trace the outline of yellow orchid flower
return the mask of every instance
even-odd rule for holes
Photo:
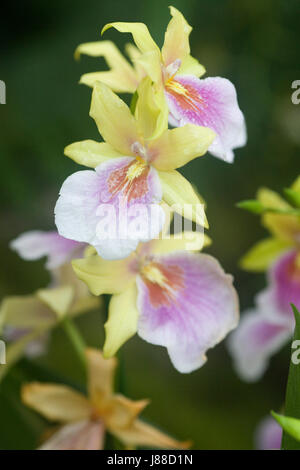
[[[99,450],[104,448],[105,431],[110,432],[127,447],[139,446],[158,447],[165,449],[184,449],[191,445],[187,442],[179,442],[139,419],[139,415],[148,404],[148,400],[133,401],[122,395],[113,393],[113,385],[117,361],[113,358],[105,360],[99,351],[92,349],[86,349],[86,356],[88,375],[87,387],[88,391],[88,397],[64,385],[36,383],[27,384],[22,387],[22,401],[28,406],[52,422],[61,424],[61,428],[52,435],[39,449],[44,450]]]
[[[183,16],[177,9],[171,6],[170,10],[172,17],[166,30],[164,43],[161,51],[150,34],[146,25],[142,23],[131,23],[117,22],[106,24],[101,33],[112,27],[123,33],[131,33],[136,46],[127,49],[134,63],[134,68],[113,48],[113,55],[108,54],[112,47],[111,42],[85,44],[78,47],[76,54],[84,53],[95,56],[104,56],[111,67],[110,71],[87,74],[81,77],[81,82],[93,87],[98,79],[111,86],[114,91],[122,91],[133,92],[145,75],[151,78],[157,93],[162,93],[168,108],[168,118],[171,125],[177,127],[189,123],[210,128],[216,133],[216,137],[209,148],[210,153],[229,162],[233,162],[234,156],[233,150],[245,145],[247,137],[244,117],[238,105],[235,87],[229,80],[219,77],[199,78],[205,73],[205,69],[190,53],[189,36],[192,29]]]
[[[101,82],[96,83],[93,90],[90,114],[95,121],[98,129],[105,141],[100,143],[89,140],[74,143],[65,148],[65,154],[80,164],[94,168],[96,171],[80,171],[67,178],[62,187],[55,211],[55,220],[59,233],[66,238],[88,243],[94,246],[102,257],[108,259],[119,259],[127,256],[136,249],[139,242],[155,238],[161,230],[164,220],[164,215],[161,205],[162,201],[184,213],[185,217],[207,227],[202,203],[191,185],[176,169],[206,152],[215,135],[210,129],[190,124],[180,128],[169,130],[164,111],[165,105],[159,93],[155,93],[149,79],[145,77],[138,89],[138,98],[134,117],[127,105],[109,88]],[[138,218],[144,230],[138,231],[135,224]],[[101,233],[106,227],[114,233]],[[127,228],[126,235],[120,235],[125,226]],[[135,210],[138,206],[143,210],[143,214]],[[104,213],[107,217],[103,223]]]
[[[185,231],[143,244],[126,259],[110,261],[102,259],[96,254],[85,259],[72,261],[73,267],[78,277],[85,282],[93,294],[98,295],[104,293],[113,294],[110,302],[108,320],[105,325],[106,337],[104,347],[104,357],[112,357],[122,345],[137,332],[141,338],[153,344],[166,347],[171,360],[175,368],[182,373],[188,373],[202,366],[206,361],[206,351],[221,341],[238,324],[238,299],[232,284],[232,277],[224,273],[217,260],[206,254],[191,253],[190,251],[197,251],[211,241],[201,233]]]
[[[288,214],[294,207],[290,204],[277,193],[267,188],[261,188],[257,194],[257,199],[260,204],[267,209],[262,215],[262,225],[270,232],[272,236],[261,241],[254,245],[246,255],[241,260],[241,267],[247,270],[254,271],[264,271],[279,257],[281,253],[290,249],[300,250],[300,219],[299,215]],[[300,177],[292,184],[290,189],[300,197]],[[297,264],[300,268],[300,253],[297,258]],[[280,211],[287,211],[287,213],[280,213]],[[271,211],[277,209],[278,213]]]
[[[0,381],[9,370],[24,354],[33,357],[43,353],[47,344],[49,332],[58,325],[66,317],[72,318],[100,307],[100,299],[95,297],[90,294],[85,284],[80,281],[74,274],[70,261],[74,256],[78,257],[86,246],[62,238],[55,231],[51,232],[32,231],[24,233],[11,242],[11,246],[23,259],[37,259],[44,255],[47,259],[46,265],[52,277],[51,284],[46,288],[38,289],[34,294],[19,296],[10,296],[3,299],[0,308],[0,333],[9,344],[7,350],[6,364],[0,367]]]

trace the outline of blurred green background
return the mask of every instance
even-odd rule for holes
[[[1,124],[0,136],[1,172],[0,296],[30,293],[49,281],[42,262],[26,263],[8,249],[8,242],[21,232],[33,229],[53,229],[53,210],[61,184],[67,176],[79,168],[63,154],[63,147],[72,142],[89,138],[99,139],[96,128],[89,116],[90,89],[77,84],[81,73],[104,69],[102,59],[82,58],[78,64],[73,59],[74,48],[80,43],[99,39],[102,26],[110,21],[144,21],[160,44],[169,18],[168,2],[128,0],[43,1],[29,0],[16,6],[12,2],[2,9],[0,24],[1,69],[0,77],[7,85],[7,105],[0,105]],[[237,201],[253,197],[258,187],[264,185],[278,190],[290,184],[299,172],[300,107],[291,103],[291,82],[299,78],[299,28],[300,0],[175,0],[171,3],[181,10],[194,29],[191,38],[192,53],[206,66],[208,76],[226,76],[236,85],[240,106],[246,117],[249,139],[246,147],[237,151],[234,165],[227,164],[208,155],[189,164],[182,172],[197,186],[207,202],[211,236],[214,242],[210,250],[235,277],[235,284],[239,292],[242,311],[253,304],[253,295],[265,285],[264,276],[245,273],[237,268],[238,258],[264,233],[257,218],[234,207]],[[253,447],[253,432],[260,419],[272,409],[278,410],[283,403],[288,361],[288,348],[272,360],[270,369],[259,383],[250,385],[241,382],[234,373],[224,343],[208,353],[208,363],[201,369],[189,375],[181,375],[172,368],[165,351],[134,338],[123,349],[126,394],[133,398],[151,397],[152,403],[143,416],[180,439],[192,438],[196,449],[245,449]],[[40,417],[21,405],[19,399],[19,383],[32,379],[77,382],[81,380],[75,355],[63,332],[57,330],[53,335],[49,357],[41,359],[32,364],[25,360],[19,363],[5,380],[0,391],[0,449],[29,449],[36,447],[40,432],[48,426]],[[95,312],[77,321],[89,344],[99,347],[103,340],[103,313]],[[129,37],[110,30],[104,38],[114,40],[122,50]]]

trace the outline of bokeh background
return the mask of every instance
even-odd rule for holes
[[[166,25],[169,20],[168,2],[160,1],[117,0],[53,1],[28,0],[17,5],[11,2],[1,7],[0,32],[1,65],[0,78],[7,84],[7,105],[0,105],[1,202],[0,213],[0,296],[29,293],[50,281],[41,262],[25,263],[7,248],[9,241],[21,232],[33,229],[53,229],[53,210],[61,183],[79,167],[63,155],[63,147],[74,141],[98,137],[95,125],[89,117],[90,89],[76,83],[83,72],[102,70],[106,66],[102,60],[83,57],[78,64],[73,59],[74,48],[80,43],[99,39],[102,26],[109,21],[142,21],[147,23],[155,39],[161,44]],[[291,82],[299,77],[299,27],[300,5],[298,0],[173,0],[172,4],[181,10],[194,28],[191,38],[192,52],[206,67],[208,75],[228,77],[236,85],[240,106],[246,117],[249,139],[246,147],[237,151],[235,163],[231,166],[208,155],[189,164],[182,172],[197,186],[207,202],[211,236],[214,242],[209,251],[219,259],[227,271],[234,274],[242,311],[253,304],[254,294],[265,285],[264,276],[242,272],[238,267],[239,257],[264,234],[257,218],[236,208],[236,201],[253,197],[258,187],[264,185],[278,190],[290,184],[299,172],[300,108],[291,103]],[[152,403],[143,416],[180,439],[192,438],[195,449],[248,449],[253,447],[253,433],[258,422],[272,409],[278,410],[283,403],[288,363],[288,347],[274,358],[267,373],[258,384],[244,384],[235,375],[224,343],[208,353],[208,363],[201,369],[189,375],[181,375],[172,368],[165,351],[134,338],[124,346],[122,356],[125,393],[132,398],[151,397]],[[47,422],[20,404],[19,387],[21,382],[35,379],[79,383],[82,379],[70,344],[62,331],[56,330],[53,335],[49,355],[33,363],[23,360],[11,372],[0,387],[0,449],[30,449],[36,446],[40,433],[47,428]],[[94,312],[77,321],[89,345],[100,347],[103,343],[103,312]],[[115,40],[121,49],[130,38],[109,30],[105,38]]]

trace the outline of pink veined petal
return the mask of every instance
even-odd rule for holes
[[[46,268],[51,270],[55,269],[69,261],[75,257],[81,257],[86,246],[85,244],[65,238],[57,233],[57,231],[30,231],[22,234],[10,243],[10,247],[17,252],[20,257],[26,260],[36,260],[45,256],[47,257]]]
[[[294,250],[282,255],[270,269],[269,277],[269,281],[273,289],[277,308],[281,311],[284,316],[294,318],[291,307],[291,303],[295,304],[298,309],[300,309],[300,269],[296,263],[297,251]]]
[[[144,273],[137,279],[138,291],[138,307],[140,314],[138,325],[138,334],[148,342],[166,347],[174,367],[181,372],[188,373],[202,366],[206,359],[205,354],[208,349],[213,347],[225,337],[229,331],[236,327],[238,320],[238,302],[236,292],[232,285],[232,277],[225,274],[218,262],[212,257],[208,255],[177,252],[171,255],[163,255],[153,258],[152,267],[145,268]],[[158,282],[151,282],[151,272],[157,273],[153,268],[158,270],[162,275],[157,278]]]
[[[103,449],[104,433],[104,428],[103,424],[100,420],[96,421],[85,421],[87,420],[65,425],[40,447],[39,450],[99,450]]]
[[[281,447],[282,434],[282,430],[281,426],[277,423],[275,419],[270,416],[268,416],[262,420],[257,429],[255,433],[255,447],[260,450],[273,450],[280,449]]]
[[[233,162],[234,158],[234,149],[245,145],[247,139],[245,122],[243,114],[239,107],[235,87],[229,80],[219,77],[212,77],[204,79],[200,79],[191,75],[176,75],[173,80],[166,84],[165,91],[170,111],[169,120],[170,124],[174,126],[182,126],[188,123],[195,124],[213,129],[217,135],[209,148],[211,154],[228,162]]]
[[[280,316],[276,310],[275,304],[268,305],[263,304],[265,310],[251,310],[246,312],[242,316],[238,329],[233,332],[229,338],[228,344],[229,350],[233,358],[236,371],[242,379],[249,382],[258,380],[264,373],[268,365],[270,357],[276,352],[288,341],[292,334],[293,328],[293,324]],[[272,299],[272,295],[265,291],[264,300]],[[272,310],[273,305],[273,316],[269,314]]]
[[[146,241],[158,235],[164,223],[164,213],[159,204],[162,197],[162,192],[159,178],[155,169],[144,164],[131,157],[121,157],[101,164],[93,171],[81,171],[70,176],[63,184],[55,210],[56,218],[56,224],[60,233],[65,236],[80,241],[84,241],[94,246],[102,257],[106,259],[119,259],[127,257],[137,246],[140,241]]]

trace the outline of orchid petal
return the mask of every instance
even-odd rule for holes
[[[133,68],[124,57],[112,41],[99,41],[97,42],[85,43],[78,46],[75,52],[75,58],[79,59],[81,54],[85,54],[94,57],[103,57],[111,69],[108,71],[84,74],[80,79],[80,83],[83,83],[89,86],[93,86],[97,80],[105,84],[117,92],[125,92],[134,93],[138,84],[137,76]]]
[[[205,126],[215,131],[216,137],[210,146],[209,150],[211,154],[228,162],[233,162],[234,156],[233,149],[244,146],[246,142],[246,128],[243,114],[238,105],[236,91],[234,86],[229,80],[219,77],[212,77],[204,79],[199,79],[192,75],[176,75],[176,77],[167,81],[165,87],[170,113],[169,122],[173,125],[180,127],[188,123],[196,124],[200,126]]]
[[[59,267],[63,264],[71,260],[75,252],[79,257],[79,252],[85,246],[75,241],[65,238],[60,235],[55,231],[43,232],[45,231],[30,231],[22,234],[15,239],[10,243],[10,247],[18,253],[20,257],[26,260],[36,260],[45,256],[47,257],[46,268],[51,269],[51,270]]]
[[[99,350],[88,348],[86,351],[88,374],[88,390],[89,396],[94,406],[96,407],[104,400],[111,396],[113,392],[115,372],[116,370],[117,362],[115,358],[105,359]]]
[[[170,253],[178,251],[200,251],[204,247],[209,246],[211,242],[210,238],[201,231],[198,232],[194,231],[185,231],[175,235],[171,235],[162,239],[150,241],[149,244],[149,250],[154,254],[163,254]]]
[[[25,329],[49,327],[54,324],[56,319],[53,311],[35,295],[29,295],[27,296],[12,296],[5,298],[2,302],[0,312],[0,328],[5,325]]]
[[[99,143],[92,140],[86,140],[84,141],[76,142],[67,146],[64,150],[64,154],[73,160],[77,163],[88,167],[95,168],[101,163],[110,160],[110,159],[123,156],[108,144],[104,142]]]
[[[289,339],[292,333],[292,328],[285,319],[281,319],[279,315],[275,314],[276,306],[264,306],[264,308],[273,308],[273,316],[266,314],[261,309],[248,311],[242,317],[238,329],[230,336],[228,344],[231,354],[234,360],[235,368],[239,376],[244,380],[250,382],[258,380],[263,374],[267,368],[270,357],[282,347]]]
[[[39,450],[102,450],[104,445],[104,428],[103,424],[99,419],[98,421],[92,420],[85,420],[74,423],[68,424],[64,426],[46,441],[43,445],[39,447]]]
[[[131,426],[124,429],[114,430],[114,435],[120,439],[124,444],[131,446],[143,446],[166,449],[186,449],[190,447],[191,443],[189,442],[181,442],[176,440],[172,438],[166,434],[158,430],[154,427],[140,420],[135,420]]]
[[[170,10],[172,17],[168,25],[165,35],[164,44],[162,48],[162,56],[165,66],[167,66],[173,62],[178,59],[182,60],[186,58],[190,53],[189,36],[192,30],[192,28],[187,22],[181,12],[172,6],[170,6]]]
[[[186,218],[194,221],[200,225],[209,228],[204,210],[203,202],[199,197],[189,182],[176,170],[170,171],[158,171],[163,191],[163,200],[177,212]]]
[[[121,293],[113,296],[109,305],[109,310],[108,319],[105,325],[106,338],[103,350],[104,355],[106,358],[115,355],[119,348],[136,333],[137,329],[138,313],[136,306],[137,292],[135,283]]]
[[[199,63],[199,61],[190,55],[189,55],[184,58],[178,71],[179,76],[180,75],[193,75],[199,78],[200,77],[205,74],[206,71],[204,66],[203,65]]]
[[[184,165],[197,157],[204,155],[215,138],[215,132],[208,128],[190,124],[188,124],[183,127],[165,131],[157,140],[149,143],[149,152],[151,156],[151,163],[159,170],[167,171],[182,167]]]
[[[90,115],[96,122],[99,132],[107,143],[116,150],[124,155],[128,156],[132,155],[132,144],[140,141],[136,122],[127,105],[103,83],[97,82],[94,87],[92,97]]]
[[[51,421],[66,422],[78,421],[89,418],[91,412],[91,406],[87,399],[81,394],[64,385],[35,383],[31,383],[22,387],[22,391],[21,395],[23,403],[30,407]]]
[[[143,135],[146,140],[149,139],[153,140],[158,138],[168,127],[168,109],[164,94],[162,89],[155,91],[151,81],[149,78],[145,78],[141,83],[137,91],[138,95],[138,99],[135,113],[140,134]]]
[[[155,50],[160,50],[152,38],[146,25],[142,23],[115,22],[113,23],[106,24],[102,30],[101,35],[110,28],[114,28],[118,31],[124,33],[131,33],[133,37],[135,43],[139,50],[143,53]]]
[[[71,306],[74,299],[74,288],[71,286],[62,286],[57,288],[53,288],[39,289],[36,294],[38,299],[39,299],[45,304],[54,312],[55,312],[58,318],[64,317],[69,311]]]
[[[202,366],[206,360],[205,352],[220,342],[238,323],[238,302],[236,293],[232,285],[232,280],[231,276],[226,275],[217,261],[209,255],[185,253],[179,253],[156,256],[151,264],[147,266],[138,279],[138,307],[140,314],[138,324],[138,334],[148,342],[166,347],[174,367],[182,373],[188,373]]]
[[[281,447],[282,433],[282,429],[275,419],[270,416],[268,416],[262,420],[257,429],[255,435],[256,448],[260,450],[279,450]]]
[[[271,264],[275,261],[282,252],[287,250],[288,248],[292,246],[291,243],[275,238],[268,238],[259,242],[252,247],[243,257],[240,262],[241,267],[246,270],[253,271],[264,271],[269,268]]]
[[[136,418],[148,404],[149,402],[148,400],[144,400],[134,401],[127,398],[123,396],[118,394],[113,396],[109,402],[109,409],[111,410],[108,414],[105,421],[108,428],[113,434],[117,429],[127,428],[132,425],[132,424]]]
[[[128,258],[124,260],[118,260],[108,261],[103,259],[96,255],[85,259],[77,260],[73,261],[72,265],[75,272],[79,279],[86,283],[91,292],[95,295],[99,295],[104,293],[115,294],[121,292],[130,286],[130,284],[134,282],[135,278],[135,273],[131,266],[135,261],[134,255],[132,255]]]

